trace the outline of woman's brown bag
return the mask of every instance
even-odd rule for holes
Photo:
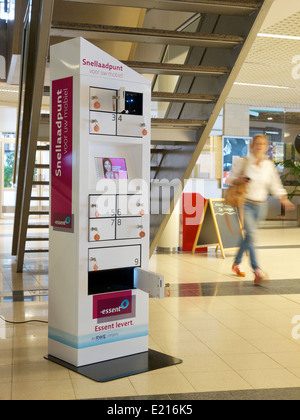
[[[237,207],[239,208],[244,204],[245,200],[245,195],[247,187],[247,184],[239,184],[235,185],[230,185],[227,190],[225,196],[225,203],[233,207]],[[244,164],[242,177],[244,173],[245,175],[245,171],[248,159],[244,157]]]
[[[230,185],[227,190],[226,193],[225,200],[226,204],[227,204],[233,207],[240,207],[244,204],[246,188],[247,184],[240,184],[236,185]]]

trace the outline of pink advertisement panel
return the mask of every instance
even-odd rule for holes
[[[111,293],[93,296],[93,319],[98,319],[98,322],[107,322],[113,319],[123,319],[135,316],[135,302],[133,298],[131,290],[128,291]]]
[[[74,222],[72,212],[72,163],[73,121],[73,77],[66,78],[52,81],[52,94],[51,113],[52,117],[51,154],[51,225],[56,230],[67,232],[74,232]]]
[[[127,169],[126,164],[126,160],[123,158],[109,158],[107,157],[103,158],[99,157],[95,157],[95,161],[97,177],[99,179],[128,179]]]

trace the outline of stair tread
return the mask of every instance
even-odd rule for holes
[[[105,5],[132,7],[150,9],[154,8],[160,10],[180,11],[196,13],[212,13],[240,15],[248,14],[252,11],[260,6],[261,4],[260,0],[183,0],[179,1],[141,0],[102,0],[101,3]]]
[[[38,249],[32,248],[33,249],[28,248],[30,249],[25,249],[24,252],[27,253],[34,253],[49,252],[49,249],[47,248],[36,248]]]
[[[182,93],[175,93],[169,92],[171,93],[163,92],[152,92],[152,99],[159,101],[172,101],[193,102],[212,102],[217,100],[218,96],[217,95],[213,95]]]
[[[49,181],[33,181],[33,185],[49,185]]]
[[[49,224],[28,224],[27,227],[28,229],[37,228],[49,228]]]
[[[48,145],[37,145],[36,150],[40,150],[43,151],[43,150],[45,151],[50,150],[50,146]]]
[[[221,75],[229,73],[232,70],[228,67],[222,66],[211,66],[195,65],[181,64],[163,63],[141,62],[127,61],[123,61],[124,64],[131,68],[135,70],[142,70],[147,73],[164,74],[182,74],[189,73],[197,75],[200,74],[214,74]]]
[[[27,236],[26,241],[30,242],[41,241],[49,241],[49,237],[28,237]]]
[[[170,127],[170,126],[183,128],[181,127],[197,128],[205,126],[208,122],[205,120],[199,120],[179,119],[168,119],[152,118],[151,121],[151,125],[154,126]]]
[[[101,32],[128,33],[133,35],[136,34],[149,35],[147,36],[162,34],[166,36],[168,35],[172,36],[176,35],[176,37],[181,38],[189,38],[213,40],[227,40],[237,42],[242,42],[244,38],[240,36],[224,34],[211,34],[209,33],[205,34],[197,32],[188,32],[176,31],[168,30],[131,27],[122,26],[104,25],[94,24],[88,23],[66,22],[60,22],[52,21],[52,28],[72,29],[81,30],[79,29],[93,30],[97,30],[97,32]]]
[[[105,39],[109,41],[122,41],[146,43],[160,43],[172,45],[177,45],[198,46],[210,48],[231,48],[240,45],[244,42],[244,37],[240,36],[224,34],[207,34],[196,32],[191,32],[175,31],[155,29],[119,26],[102,25],[86,23],[64,22],[53,21],[51,28],[51,36],[64,37],[70,37],[76,32],[80,35],[91,39],[100,40]]]
[[[35,164],[35,168],[38,169],[49,169],[50,167],[50,165],[48,164]]]

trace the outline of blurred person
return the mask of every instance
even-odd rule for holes
[[[240,240],[239,249],[233,263],[232,269],[238,276],[245,277],[245,273],[241,264],[244,253],[248,250],[252,268],[254,272],[254,283],[257,284],[269,279],[267,275],[261,268],[257,260],[254,240],[256,231],[261,220],[265,219],[267,210],[267,200],[269,193],[279,199],[283,207],[288,211],[294,209],[294,206],[287,197],[287,193],[282,184],[276,167],[268,157],[267,152],[269,147],[267,137],[263,134],[256,134],[253,138],[250,149],[250,155],[246,158],[241,158],[237,160],[233,167],[229,182],[231,185],[243,184],[247,184],[243,212],[244,237]],[[246,165],[244,159],[247,159]]]

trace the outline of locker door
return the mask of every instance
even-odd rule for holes
[[[135,245],[137,246],[115,247],[103,248],[89,249],[89,271],[94,271],[114,269],[130,267],[139,267],[141,264],[141,249],[140,245]]]
[[[141,236],[141,233],[144,232],[144,228],[142,222],[142,217],[119,217],[121,218],[116,218],[116,239],[139,239],[144,236]]]
[[[164,276],[148,271],[144,270],[140,268],[134,268],[134,287],[143,291],[154,297],[162,299],[164,298],[164,290],[165,286],[164,281]]]
[[[90,88],[90,110],[93,111],[102,111],[109,112],[111,113],[116,112],[116,101],[117,91],[108,89],[94,88]]]
[[[117,198],[116,216],[140,216],[144,215],[144,208],[143,199],[142,195],[136,195],[119,195]]]
[[[115,136],[116,134],[116,115],[115,113],[103,112],[97,112],[91,111],[90,114],[90,123],[89,132],[90,134],[99,135],[111,135]]]
[[[115,216],[116,210],[115,211],[116,203],[116,196],[114,195],[91,195],[89,201],[89,217],[92,218],[111,217]]]
[[[89,241],[91,242],[95,242],[107,240],[114,240],[115,238],[115,218],[101,218],[99,219],[92,219],[90,220],[89,229]]]
[[[127,114],[118,114],[117,117],[117,135],[119,136],[134,137],[138,137],[142,138],[143,137],[147,134],[146,132],[146,128],[144,124],[144,117],[142,116],[138,116]]]

